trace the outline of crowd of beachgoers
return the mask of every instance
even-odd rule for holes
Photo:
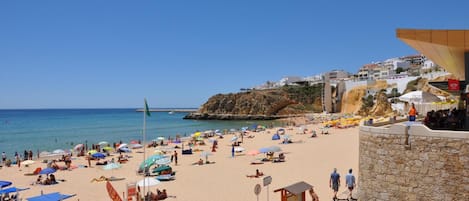
[[[304,181],[314,186],[313,194],[326,198],[332,197],[334,192],[329,185],[331,173],[334,168],[344,175],[338,197],[348,197],[348,188],[345,188],[345,175],[349,169],[355,169],[354,174],[358,175],[358,119],[351,117],[340,118],[336,116],[318,115],[286,119],[283,127],[272,127],[268,125],[258,125],[237,129],[223,130],[197,131],[187,137],[160,138],[146,143],[141,140],[106,142],[96,142],[92,145],[76,144],[71,151],[56,152],[46,156],[36,157],[29,150],[18,154],[12,159],[5,156],[2,163],[0,180],[13,182],[2,188],[17,187],[18,195],[14,192],[3,193],[2,197],[14,195],[23,199],[45,193],[61,192],[65,195],[75,195],[69,200],[110,200],[107,184],[108,180],[115,191],[122,199],[143,200],[251,200],[257,197],[251,190],[266,176],[273,178],[269,189],[263,189],[264,193],[258,194],[259,198],[269,196],[281,196],[275,190],[299,181]]]

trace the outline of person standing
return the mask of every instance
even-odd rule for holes
[[[311,189],[309,191],[310,195],[312,199],[312,201],[319,201],[318,195],[315,193],[313,187],[311,187]]]
[[[2,161],[4,165],[6,161],[6,153],[4,152],[2,152]]]
[[[178,154],[176,150],[174,152],[174,160],[176,166],[178,162]]]
[[[333,200],[336,200],[337,198],[337,194],[340,184],[340,174],[338,173],[336,168],[334,168],[334,169],[330,176],[329,184],[331,188],[332,188],[334,193]]]
[[[233,143],[231,152],[232,154],[232,158],[234,158],[235,154],[235,150],[234,145]]]
[[[409,121],[415,121],[416,119],[417,112],[415,106],[413,102],[411,105],[411,107],[408,114],[409,114]]]
[[[352,173],[352,169],[349,169],[349,171],[347,175],[346,176],[346,186],[348,187],[349,191],[349,199],[353,199],[352,196],[352,192],[354,188],[356,185],[355,181],[355,177]]]
[[[16,158],[16,162],[19,168],[21,167],[21,159],[20,155],[17,155]]]

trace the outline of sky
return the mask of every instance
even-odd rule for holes
[[[469,29],[469,2],[452,0],[442,1],[396,0],[392,1],[304,0],[146,0],[136,1],[102,0],[62,1],[42,0],[38,1],[0,1],[0,109],[61,108],[138,108],[143,106],[143,98],[147,99],[150,107],[199,107],[213,95],[221,93],[236,93],[241,88],[248,88],[270,81],[277,81],[286,76],[310,76],[336,69],[357,73],[358,69],[365,64],[390,58],[419,53],[396,38],[396,28],[435,29]]]

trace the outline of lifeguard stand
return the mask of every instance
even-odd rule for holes
[[[281,201],[306,201],[306,199],[305,192],[313,187],[313,186],[303,181],[301,181],[289,186],[274,190],[274,192],[282,191],[281,192]]]
[[[127,186],[127,200],[129,201],[133,200],[134,196],[136,201],[137,192],[136,185],[136,183],[134,182],[130,183],[127,183],[126,188]]]

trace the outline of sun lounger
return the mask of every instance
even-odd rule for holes
[[[174,180],[175,178],[175,176],[171,174],[167,174],[163,175],[160,175],[156,176],[156,179],[160,181],[167,181]]]
[[[192,149],[188,149],[190,150],[182,150],[182,154],[184,155],[189,154],[187,155],[192,154]]]

